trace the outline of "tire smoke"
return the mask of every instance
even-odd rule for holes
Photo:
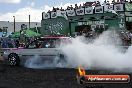
[[[47,63],[42,61],[46,58],[41,58],[37,55],[34,56],[36,57],[33,57],[27,60],[25,64],[25,67],[38,69],[57,68],[55,67],[64,68],[76,68],[79,66],[85,67],[87,69],[104,69],[123,71],[132,71],[132,46],[127,47],[123,46],[121,46],[122,44],[122,42],[118,34],[115,33],[115,31],[104,31],[100,36],[93,40],[92,41],[82,36],[75,38],[71,38],[71,43],[65,44],[66,43],[61,44],[60,49],[66,57],[67,63],[58,63],[58,57],[55,58],[52,64]]]
[[[73,67],[83,66],[84,67],[88,69],[96,68],[99,69],[106,69],[119,70],[123,70],[123,71],[127,69],[132,71],[132,46],[129,46],[128,49],[126,49],[122,46],[120,45],[122,44],[121,40],[118,35],[118,34],[115,33],[115,31],[106,31],[97,38],[92,42],[85,42],[88,41],[87,39],[81,36],[81,37],[74,38],[71,40],[72,42],[71,44],[63,45],[63,47],[61,48],[65,55],[66,55],[68,63],[68,66]]]
[[[24,66],[28,68],[41,69],[48,69],[61,68],[66,67],[66,63],[60,62],[58,62],[60,58],[56,56],[55,58],[52,58],[52,62],[48,61],[49,60],[45,61],[46,58],[41,58],[40,56],[36,55],[32,57],[28,59],[27,59],[24,65]]]

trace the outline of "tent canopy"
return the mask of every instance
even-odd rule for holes
[[[31,30],[27,29],[26,31],[25,29],[25,33],[26,37],[28,37],[38,36],[42,35]],[[11,37],[15,38],[16,37],[20,37],[20,32],[16,32],[14,33],[13,33]]]

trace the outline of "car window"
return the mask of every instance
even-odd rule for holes
[[[52,38],[41,38],[43,39],[39,39],[29,44],[28,48],[56,48],[60,47],[61,42],[67,43],[63,41],[67,40],[66,39]]]
[[[55,48],[55,41],[57,40],[53,39],[44,39],[44,41],[42,43],[42,48]]]
[[[61,41],[60,39],[56,39],[56,41],[54,41],[54,44],[56,48],[60,47]]]
[[[36,40],[34,41],[33,41],[26,46],[26,48],[32,49],[35,48],[42,48],[42,42],[44,41]]]

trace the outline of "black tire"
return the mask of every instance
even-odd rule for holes
[[[20,60],[19,56],[15,53],[10,53],[8,57],[8,61],[9,65],[14,66],[19,66],[20,64]]]

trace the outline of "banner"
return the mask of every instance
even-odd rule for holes
[[[47,13],[43,12],[43,19],[49,19],[50,17],[50,13]]]
[[[63,11],[57,10],[57,16],[62,16],[66,15],[66,11]]]
[[[74,9],[72,10],[66,10],[67,15],[70,16],[75,16],[75,12]]]
[[[51,12],[51,18],[57,18],[57,12]]]
[[[126,3],[125,6],[125,10],[128,11],[132,11],[132,4],[128,3]]]
[[[114,10],[113,9],[113,5],[104,5],[104,11]]]
[[[132,13],[130,12],[125,12],[126,17],[127,16],[131,16],[132,18]]]
[[[104,11],[103,10],[103,6],[97,6],[99,7],[95,7],[95,13],[103,13]]]
[[[67,21],[68,19],[66,13],[66,11],[63,11],[57,10],[57,17],[62,17],[66,19]]]
[[[117,11],[124,11],[123,4],[115,4],[114,6],[114,10]]]
[[[132,17],[126,17],[126,21],[131,22],[132,22]]]
[[[93,7],[88,7],[86,8],[85,9],[85,14],[93,14]]]
[[[76,14],[79,15],[84,15],[84,8],[78,8],[80,9],[76,9]]]

